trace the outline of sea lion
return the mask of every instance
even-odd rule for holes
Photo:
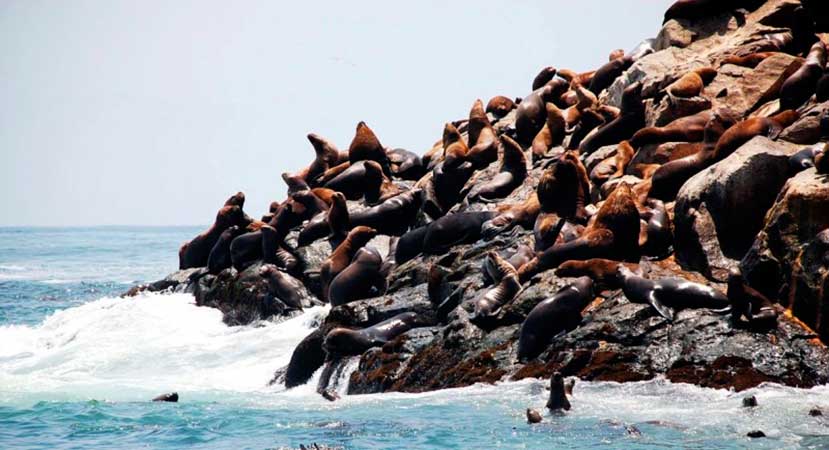
[[[578,73],[572,70],[568,69],[560,69],[557,73],[558,76],[565,80],[568,84],[577,81],[581,85],[585,86],[589,86],[592,80],[596,73],[595,70],[586,72]]]
[[[279,300],[291,309],[302,310],[303,306],[302,298],[303,286],[301,282],[295,278],[281,271],[274,264],[264,264],[259,270],[259,276],[264,279],[268,287],[268,294]]]
[[[357,200],[364,197],[368,203],[375,203],[385,198],[395,195],[399,190],[386,176],[380,164],[372,160],[352,162],[348,168],[324,184],[324,187],[342,193],[350,200]]]
[[[567,90],[567,82],[561,79],[555,78],[540,88],[534,91],[525,98],[518,106],[516,113],[515,125],[516,133],[516,140],[525,147],[531,145],[532,141],[546,122],[547,112],[545,105],[549,102],[553,102],[560,97],[563,92]]]
[[[645,119],[645,112],[641,97],[642,85],[640,82],[636,82],[624,90],[622,98],[622,114],[614,120],[602,126],[595,132],[584,139],[579,148],[583,154],[589,154],[603,146],[617,144],[623,140],[630,139],[634,133],[644,125]]]
[[[720,65],[730,64],[753,69],[764,60],[780,52],[756,52],[745,55],[734,55],[724,58]]]
[[[413,312],[407,312],[395,316],[370,327],[357,330],[353,330],[345,328],[335,328],[326,335],[323,344],[324,350],[331,356],[354,356],[359,355],[371,348],[381,346],[403,333],[415,327],[418,323],[417,314]]]
[[[559,158],[557,163],[552,168],[545,170],[538,183],[536,191],[541,207],[541,211],[548,213],[554,213],[560,217],[580,223],[586,223],[588,215],[585,209],[590,195],[590,184],[585,167],[573,151],[567,151]]]
[[[393,176],[404,180],[410,180],[415,181],[421,178],[425,174],[426,169],[419,155],[401,148],[396,148],[386,152],[390,165],[391,171]]]
[[[619,266],[619,274],[624,294],[627,299],[635,303],[649,304],[661,315],[669,321],[673,321],[675,316],[675,309],[704,308],[720,311],[730,310],[730,303],[727,296],[717,290],[705,285],[693,282],[680,278],[664,278],[657,280],[650,280],[637,275],[624,266]]]
[[[308,182],[300,175],[293,175],[287,172],[285,172],[280,175],[287,187],[287,192],[289,195],[297,192],[304,191],[310,189]]]
[[[500,205],[497,209],[497,215],[482,226],[482,233],[486,238],[490,239],[502,232],[509,231],[514,227],[520,225],[527,229],[532,228],[541,209],[537,193],[532,193],[525,201],[515,204]]]
[[[596,285],[606,286],[607,288],[616,289],[621,287],[620,280],[618,273],[618,267],[623,264],[633,271],[638,271],[638,264],[599,258],[594,258],[586,260],[572,260],[562,263],[555,271],[556,275],[560,277],[578,278],[586,276],[591,278]]]
[[[540,413],[530,408],[526,408],[526,414],[528,423],[533,424],[542,422],[542,417]]]
[[[393,197],[373,207],[350,213],[350,223],[351,227],[366,226],[376,229],[380,234],[399,236],[406,232],[414,221],[423,203],[423,190],[415,188]]]
[[[550,380],[550,394],[546,406],[549,410],[553,411],[570,410],[571,406],[566,394],[563,376],[559,372],[555,372]]]
[[[483,168],[498,159],[498,142],[496,133],[488,119],[484,110],[482,101],[479,99],[474,102],[469,115],[468,140],[470,147],[466,155],[466,160],[472,163],[475,168]]]
[[[829,98],[829,73],[825,73],[819,80],[816,87],[815,93],[817,102],[820,103],[826,102]]]
[[[552,297],[537,304],[530,312],[521,327],[518,348],[518,358],[520,362],[525,362],[536,357],[546,349],[556,335],[576,329],[582,320],[582,310],[588,306],[594,298],[593,283],[591,278],[585,276],[577,279],[572,283],[560,289]]]
[[[443,138],[443,146],[444,152],[443,167],[447,169],[454,169],[461,165],[466,159],[469,149],[457,128],[452,123],[448,122],[444,125]]]
[[[823,150],[816,155],[814,159],[814,163],[816,170],[817,174],[829,174],[829,145],[824,145]]]
[[[644,128],[636,132],[630,140],[630,144],[636,149],[638,149],[645,145],[654,144],[659,144],[669,142],[698,142],[703,140],[705,127],[708,122],[713,116],[713,111],[706,110],[695,114],[677,119],[662,127],[650,127]]]
[[[751,11],[764,2],[766,0],[678,0],[669,7],[664,16],[664,22],[673,19],[678,19],[697,20],[714,16],[722,12],[745,8]]]
[[[800,150],[789,158],[789,165],[791,173],[796,173],[815,166],[815,158],[824,151],[826,145],[825,141],[820,143],[808,146]]]
[[[612,61],[619,58],[623,57],[625,54],[625,50],[620,48],[621,49],[616,49],[614,50],[609,54],[608,61]]]
[[[533,140],[531,145],[533,162],[534,161],[544,158],[549,150],[562,144],[566,134],[566,125],[564,117],[561,110],[554,103],[546,103],[547,118],[545,124]]]
[[[347,206],[345,196],[339,192],[335,192],[330,198],[331,204],[327,211],[319,213],[315,216],[301,229],[297,239],[297,246],[301,247],[309,245],[314,242],[327,236],[331,236],[334,244],[341,242],[347,232],[351,227],[350,215]]]
[[[483,223],[493,218],[497,213],[489,211],[474,211],[449,214],[438,219],[428,225],[427,230],[423,237],[423,252],[430,254],[440,254],[448,250],[453,246],[472,243],[480,239],[481,235],[481,230]]]
[[[395,262],[399,265],[404,263],[414,258],[423,252],[423,244],[424,238],[428,230],[428,225],[426,225],[412,230],[402,235],[398,241],[395,250]]]
[[[524,266],[519,272],[520,282],[525,282],[542,271],[556,267],[564,261],[597,258],[605,258],[622,260],[639,259],[639,246],[640,218],[632,192],[626,184],[622,184],[611,193],[578,239],[550,247]]]
[[[388,159],[385,149],[381,144],[379,140],[372,130],[367,126],[365,122],[361,121],[357,124],[355,135],[349,147],[348,154],[348,160],[352,165],[359,161],[363,161],[368,160],[377,162],[382,167],[383,171],[387,176],[391,176]]]
[[[522,185],[527,176],[527,162],[523,151],[517,142],[505,135],[500,135],[500,141],[502,152],[500,171],[490,181],[480,184],[476,184],[469,193],[467,197],[469,202],[480,201],[490,201],[506,197],[515,189]]]
[[[657,257],[664,256],[670,253],[670,247],[673,241],[670,218],[664,203],[657,199],[647,199],[645,205],[645,211],[641,214],[646,223],[644,228],[646,240],[641,246],[642,254]]]
[[[236,225],[234,225],[223,231],[210,253],[207,261],[208,273],[216,275],[223,270],[232,266],[230,254],[230,245],[233,239],[243,233],[243,229]]]
[[[515,268],[494,251],[490,251],[487,255],[487,259],[491,260],[499,275],[500,280],[495,287],[486,291],[478,298],[474,302],[474,311],[469,320],[479,325],[491,318],[502,306],[511,301],[519,294],[522,288],[518,278],[518,274]]]
[[[549,66],[542,69],[534,79],[532,85],[532,92],[542,87],[555,77],[557,70],[553,66]]]
[[[473,165],[468,162],[463,163],[453,168],[446,165],[446,160],[436,166],[431,173],[431,179],[424,183],[418,182],[417,187],[426,186],[423,211],[434,219],[442,216],[461,200],[461,193],[465,185],[475,170]],[[420,180],[424,181],[426,177]]]
[[[704,87],[712,81],[717,76],[717,70],[710,67],[699,68],[687,73],[671,84],[665,90],[670,96],[682,98],[690,98],[700,95]]]
[[[152,399],[153,402],[174,402],[172,403],[178,402],[179,398],[179,396],[177,392],[174,392],[170,393],[162,394]]]
[[[327,202],[320,198],[314,191],[321,188],[316,188],[313,190],[306,190],[294,193],[290,195],[291,198],[305,207],[305,213],[303,219],[312,217],[319,213],[327,211],[330,207],[330,202]]]
[[[517,107],[516,103],[511,98],[499,95],[491,98],[488,102],[486,106],[485,112],[493,114],[496,118],[501,118],[507,115],[511,111]]]
[[[340,151],[333,143],[319,135],[314,133],[308,133],[307,138],[314,148],[317,158],[327,166],[326,169],[343,163],[349,161],[349,157],[348,151]],[[314,178],[309,176],[309,180]]]
[[[330,284],[328,292],[328,298],[332,306],[337,306],[354,301],[378,296],[384,294],[386,287],[386,279],[382,275],[380,270],[383,260],[376,248],[364,247],[358,250],[349,265],[333,278]]]
[[[367,161],[364,163],[365,169],[365,178],[364,183],[365,187],[364,196],[365,202],[369,205],[375,205],[395,196],[401,193],[401,189],[390,180],[384,173],[380,164],[373,161]]]
[[[328,169],[341,163],[340,152],[333,144],[320,136],[310,132],[307,136],[315,151],[315,159],[306,167],[295,174],[282,173],[282,177],[288,186],[289,193],[297,192],[306,189],[311,184]]]
[[[236,205],[226,205],[221,208],[217,214],[214,223],[209,228],[181,246],[179,250],[179,270],[197,267],[203,267],[207,265],[208,260],[210,253],[223,232],[231,226],[236,225],[244,228],[244,214],[240,206]]]
[[[603,115],[599,111],[593,110],[587,110],[582,112],[579,123],[574,128],[566,147],[569,150],[573,150],[578,149],[585,137],[593,130],[607,122]]]
[[[732,323],[738,326],[742,325],[742,319],[746,318],[748,327],[759,330],[767,330],[776,328],[778,315],[771,301],[758,291],[748,286],[739,268],[734,268],[729,271],[727,294],[731,307],[732,317]]]
[[[537,253],[543,251],[555,244],[558,239],[561,230],[565,224],[565,219],[561,218],[556,213],[540,212],[537,217],[533,227],[534,249]]]
[[[652,40],[646,40],[641,43],[634,49],[621,57],[608,61],[596,71],[589,84],[589,90],[595,94],[598,95],[607,88],[626,70],[637,61],[648,54],[653,52]]]
[[[628,140],[621,142],[617,147],[616,154],[606,158],[596,165],[590,173],[589,178],[595,185],[599,186],[611,179],[620,177],[625,174],[625,170],[628,164],[632,159],[635,152]]]
[[[345,239],[320,266],[320,278],[322,282],[323,290],[323,294],[327,297],[329,286],[332,280],[349,265],[357,251],[364,246],[377,235],[376,230],[363,226],[358,226],[350,231]]]
[[[826,53],[826,47],[819,39],[811,48],[807,56],[804,64],[790,76],[786,80],[780,88],[780,107],[783,110],[794,109],[802,105],[815,93],[818,82],[823,75],[827,60]]]

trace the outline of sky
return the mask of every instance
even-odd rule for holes
[[[1,0],[0,13],[0,226],[171,225],[209,224],[227,197],[240,190],[246,193],[245,211],[258,218],[273,200],[283,200],[286,190],[279,174],[304,168],[315,154],[305,135],[314,131],[347,150],[357,122],[365,120],[384,145],[422,153],[441,137],[444,122],[465,117],[474,101],[498,95],[526,96],[533,78],[544,65],[583,71],[598,68],[614,48],[630,49],[659,31],[664,11],[673,0],[419,1],[298,2],[202,0],[157,1],[85,0],[61,1]]]

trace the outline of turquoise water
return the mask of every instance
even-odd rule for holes
[[[350,448],[829,448],[829,418],[808,417],[808,409],[819,405],[829,414],[829,387],[801,390],[769,385],[743,393],[705,389],[658,380],[628,384],[578,382],[571,411],[563,416],[546,416],[543,424],[527,426],[523,413],[528,406],[541,410],[545,401],[544,380],[528,380],[422,394],[389,394],[345,397],[331,404],[313,392],[316,380],[292,390],[265,386],[274,370],[286,364],[294,347],[328,312],[320,306],[288,321],[261,323],[245,327],[225,327],[217,310],[196,307],[188,294],[146,295],[124,300],[116,296],[136,282],[158,279],[176,267],[178,245],[197,232],[198,228],[120,228],[0,229],[0,448],[154,448],[161,449],[200,448],[236,449],[293,448],[312,442]],[[146,400],[166,391],[180,392],[180,404],[158,404]],[[740,407],[743,396],[756,394],[760,406],[749,411]],[[752,441],[744,435],[757,428],[769,437]]]

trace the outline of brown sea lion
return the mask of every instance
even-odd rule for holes
[[[443,164],[444,168],[451,170],[456,168],[466,160],[469,148],[462,138],[460,133],[455,126],[448,122],[444,125],[443,140],[443,145],[444,153]]]
[[[293,192],[298,190],[302,186],[301,182],[310,185],[328,169],[348,160],[346,152],[341,152],[329,141],[313,133],[311,133],[306,136],[314,148],[315,152],[315,158],[310,165],[293,175],[287,174],[282,175],[283,179],[289,187],[289,192]]]
[[[348,232],[352,227],[345,197],[345,196],[338,192],[332,197],[332,204],[326,214],[326,219],[332,239],[338,243],[342,241],[346,237]]]
[[[546,103],[547,119],[545,124],[533,140],[531,145],[533,162],[539,160],[545,157],[550,149],[562,145],[564,139],[566,135],[566,123],[562,112],[554,103]]]
[[[466,156],[466,160],[471,162],[475,168],[483,168],[487,166],[498,159],[498,142],[496,133],[484,112],[482,100],[478,99],[474,103],[469,116],[468,138],[469,148]]]
[[[561,94],[567,90],[567,82],[561,79],[555,78],[541,88],[534,91],[525,98],[518,106],[516,114],[515,126],[516,132],[516,140],[525,147],[531,145],[532,141],[544,125],[547,117],[546,103],[553,102],[560,97]]]
[[[780,52],[758,52],[740,56],[736,55],[730,56],[722,60],[721,65],[730,64],[754,69],[760,62]]]
[[[368,205],[375,205],[395,196],[401,193],[401,189],[388,178],[384,173],[380,164],[373,161],[365,161],[365,187],[364,196],[365,200]]]
[[[621,49],[616,49],[614,50],[609,54],[608,61],[612,61],[619,58],[623,57],[625,54],[625,50],[620,48]]]
[[[484,183],[477,184],[472,188],[467,197],[469,202],[480,201],[490,201],[506,197],[515,189],[522,185],[527,176],[527,163],[525,155],[519,144],[509,137],[505,135],[501,135],[500,140],[502,151],[500,171],[492,179]]]
[[[181,246],[179,250],[179,270],[197,267],[203,267],[207,265],[210,253],[224,231],[234,225],[244,227],[244,215],[241,208],[236,205],[228,205],[222,207],[217,214],[215,221],[209,228]]]
[[[328,292],[328,298],[332,306],[337,306],[359,300],[378,296],[384,294],[386,287],[386,278],[381,274],[382,257],[376,249],[369,247],[363,247],[357,251],[349,265],[333,278],[330,284]]]
[[[590,180],[597,185],[600,185],[612,178],[617,178],[623,176],[626,168],[628,164],[632,159],[635,152],[629,141],[623,141],[618,145],[616,154],[605,159],[594,167],[590,174]]]
[[[293,193],[310,189],[309,185],[301,174],[297,174],[293,175],[284,171],[281,176],[281,177],[285,183],[288,188],[287,191],[289,195]]]
[[[637,82],[625,89],[622,98],[622,114],[614,120],[602,126],[594,133],[584,139],[579,148],[583,154],[589,154],[603,146],[617,144],[623,140],[629,139],[644,125],[645,117],[645,112],[641,96],[642,84]]]
[[[363,161],[367,160],[374,161],[381,165],[385,174],[391,176],[388,159],[385,149],[381,144],[374,132],[362,121],[357,124],[355,135],[349,147],[348,154],[348,160],[352,165],[359,161]]]
[[[364,246],[377,235],[376,230],[363,226],[358,226],[351,230],[345,239],[320,266],[320,277],[323,287],[323,293],[327,296],[329,286],[332,280],[342,271],[346,268],[351,261],[358,250]]]
[[[564,262],[555,270],[555,274],[560,277],[576,278],[586,276],[591,278],[597,284],[612,289],[616,289],[621,287],[618,271],[619,265],[624,265],[633,271],[638,271],[638,264],[599,258],[594,258],[586,260],[572,260]]]
[[[529,424],[534,424],[542,422],[543,418],[539,412],[533,409],[529,408],[526,409],[526,414],[527,420]]]
[[[716,77],[717,73],[716,69],[709,67],[703,67],[687,73],[671,84],[666,89],[667,93],[674,97],[689,98],[700,95],[704,87],[712,81]]]
[[[568,151],[561,156],[555,166],[545,171],[539,181],[536,191],[542,212],[554,213],[559,217],[581,223],[586,223],[588,216],[585,208],[588,203],[590,184],[586,170],[580,160],[573,151]]]
[[[797,108],[804,104],[816,91],[817,83],[823,75],[827,60],[825,44],[819,40],[811,47],[804,64],[790,76],[786,80],[780,88],[780,108],[784,110]]]
[[[499,118],[506,116],[511,111],[517,107],[516,103],[511,98],[499,95],[490,99],[486,106],[485,112],[490,113]]]
[[[575,126],[566,147],[569,150],[573,150],[578,149],[585,137],[593,130],[607,122],[603,115],[597,110],[586,110],[581,113],[579,124]]]
[[[303,205],[306,209],[306,214],[311,217],[319,213],[327,211],[330,207],[330,204],[321,198],[312,190],[306,190],[291,194],[291,198],[295,201]],[[325,188],[315,188],[315,190],[323,189]]]
[[[636,132],[630,140],[630,144],[636,149],[638,149],[645,145],[672,142],[698,142],[703,140],[705,126],[711,118],[713,114],[713,110],[706,110],[695,114],[677,119],[662,127],[650,127],[644,128]]]
[[[626,184],[622,184],[610,194],[579,238],[569,242],[555,245],[546,250],[524,266],[519,272],[520,281],[525,282],[542,271],[557,267],[563,262],[570,260],[582,260],[594,258],[606,258],[622,260],[639,260],[639,247],[640,217],[632,192]]]
[[[343,163],[349,161],[348,155],[348,151],[341,151],[333,143],[319,135],[314,133],[308,133],[307,138],[314,148],[317,158],[329,168]]]
[[[521,226],[527,229],[532,228],[540,211],[540,205],[537,193],[532,193],[525,201],[513,204],[500,205],[496,210],[497,216],[485,223],[482,228],[482,233],[486,238],[490,239],[502,232],[508,231],[517,226]]]
[[[532,85],[532,90],[534,91],[542,87],[555,77],[557,70],[553,66],[549,66],[542,69],[534,79]]]
[[[543,251],[555,244],[564,225],[564,220],[554,213],[542,212],[537,215],[533,229],[534,245],[534,249],[537,253]]]
[[[766,330],[776,328],[777,324],[778,314],[770,300],[758,291],[750,287],[746,282],[739,268],[733,268],[729,273],[728,281],[727,296],[731,305],[732,323],[737,326],[745,325],[756,330]],[[748,323],[743,323],[743,317]]]
[[[259,270],[259,276],[265,280],[268,287],[268,293],[292,309],[299,310],[303,309],[302,295],[303,289],[302,283],[295,278],[281,271],[274,264],[264,264]]]
[[[580,73],[574,71],[569,69],[561,69],[557,71],[557,75],[569,83],[576,81],[580,84],[584,86],[589,86],[592,80],[596,73],[596,71],[591,71]]]

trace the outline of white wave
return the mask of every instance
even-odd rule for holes
[[[55,400],[72,399],[145,400],[147,396],[169,391],[194,392],[220,397],[227,392],[241,393],[264,390],[275,369],[287,364],[294,347],[327,312],[327,308],[315,307],[296,317],[279,323],[263,322],[254,326],[228,327],[221,321],[222,315],[217,309],[196,306],[192,295],[180,294],[167,295],[147,294],[132,298],[106,298],[57,312],[36,326],[0,326],[0,396]]]

